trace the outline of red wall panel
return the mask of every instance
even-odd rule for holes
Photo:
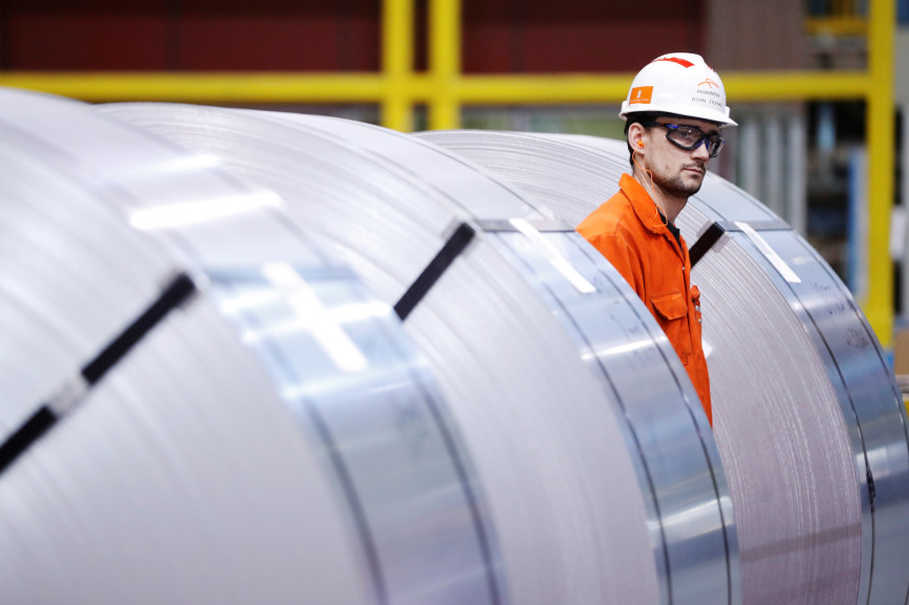
[[[147,1],[138,8],[131,2],[126,9],[110,0],[81,3],[78,9],[59,10],[52,2],[18,2],[0,8],[0,65],[7,69],[234,70],[351,70],[374,71],[379,69],[379,4],[357,0],[343,0],[332,3],[320,2],[265,0],[255,3],[231,1]]]
[[[36,12],[9,15],[5,30],[3,66],[10,69],[59,70],[92,70],[165,69],[167,65],[167,20],[162,14],[126,14],[122,15],[70,13],[63,12],[47,13]]]
[[[83,0],[77,9],[59,7],[73,4],[43,0],[0,0],[0,65],[7,69],[366,70],[380,69],[380,0],[338,0],[329,3],[310,0],[149,0],[125,3],[108,0]],[[463,0],[463,68],[469,73],[635,70],[660,53],[673,50],[703,51],[704,0],[683,3],[672,0],[650,0],[645,6],[626,1],[620,4],[589,0],[554,2],[546,0]],[[417,2],[417,67],[425,67],[426,1]]]
[[[310,70],[377,69],[376,54],[361,46],[358,53],[344,52],[342,61],[343,29],[335,18],[327,17],[288,16],[283,18],[271,16],[262,17],[220,16],[206,16],[181,17],[178,27],[179,49],[179,68],[184,69],[288,70]],[[372,61],[364,60],[368,54],[372,54]],[[362,41],[363,35],[354,39]]]
[[[672,0],[651,0],[644,5],[631,2],[616,3],[575,0],[568,2],[553,2],[541,0],[495,0],[487,2],[465,2],[464,10],[463,65],[466,72],[627,71],[637,69],[662,52],[686,50],[703,52],[703,1],[679,2]]]

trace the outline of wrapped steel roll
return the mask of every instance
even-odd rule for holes
[[[508,189],[461,160],[416,139],[367,125],[325,118],[166,105],[115,105],[100,110],[154,132],[182,146],[216,156],[237,175],[273,188],[289,200],[289,212],[297,226],[350,263],[389,302],[396,299],[444,242],[442,234],[452,222],[469,219],[484,233],[454,262],[406,324],[440,378],[488,496],[510,596],[519,603],[735,602],[729,576],[734,576],[737,550],[718,460],[694,393],[661,333],[618,276],[567,228],[547,233],[537,212]],[[650,366],[654,389],[649,399],[627,380],[633,367]],[[612,310],[612,324],[591,320],[604,310]]]
[[[677,222],[690,245],[714,221],[727,233],[697,264],[691,275],[702,291],[704,343],[708,352],[717,439],[730,482],[742,554],[742,572],[745,603],[900,603],[907,597],[907,572],[903,563],[909,544],[909,462],[904,411],[876,339],[845,287],[815,251],[763,205],[718,176],[708,173],[701,191],[690,199]],[[421,135],[490,169],[529,198],[575,225],[616,191],[619,174],[629,171],[626,143],[591,137],[462,131]]]
[[[608,400],[615,402],[626,422],[626,442],[634,455],[641,484],[652,493],[652,505],[647,512],[651,526],[660,530],[654,537],[659,572],[667,578],[664,599],[673,603],[737,602],[738,554],[725,480],[708,424],[685,373],[666,339],[620,276],[575,233],[571,225],[551,224],[546,215],[516,196],[481,189],[490,178],[465,170],[463,157],[451,157],[408,136],[356,122],[312,116],[273,113],[263,117],[328,133],[405,170],[418,172],[420,179],[444,193],[490,235],[491,242],[533,284],[541,287],[541,296],[579,344],[579,357],[591,365]],[[651,386],[646,392],[639,389],[642,378]]]
[[[7,465],[0,477],[0,565],[6,603],[499,603],[489,545],[473,477],[424,362],[415,356],[389,306],[375,299],[352,273],[305,243],[280,210],[283,201],[269,190],[244,184],[211,169],[213,158],[185,152],[93,113],[87,106],[50,97],[0,89],[2,252],[2,367],[4,457],[14,430],[35,408],[58,421]],[[161,283],[176,270],[188,271],[203,291],[152,323]],[[147,331],[120,360],[125,339],[95,355],[114,335],[139,335],[144,324]],[[44,401],[62,383],[69,388]],[[131,227],[162,234],[150,238]]]

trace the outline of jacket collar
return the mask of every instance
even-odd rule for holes
[[[663,234],[671,236],[659,212],[655,203],[641,184],[629,174],[625,173],[621,176],[619,184],[620,188],[629,200],[634,211],[641,223],[650,231],[656,234]]]

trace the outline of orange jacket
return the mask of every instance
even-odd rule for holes
[[[708,418],[712,426],[712,415],[708,371],[701,338],[701,313],[698,287],[690,284],[691,266],[687,247],[683,238],[678,242],[669,230],[646,190],[631,175],[623,174],[620,180],[620,191],[594,211],[577,227],[577,231],[604,255],[623,276],[646,305],[666,334],[682,362],[693,384]]]

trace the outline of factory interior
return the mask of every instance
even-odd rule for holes
[[[90,1],[6,0],[0,4],[0,384],[0,580],[3,604],[634,605],[909,605],[909,0],[654,0],[649,3],[430,0]],[[627,220],[651,231],[615,257],[585,228],[628,199]],[[658,169],[658,153],[704,157],[696,186],[672,199]],[[723,102],[661,105],[671,78],[689,80]],[[654,262],[643,244],[676,249],[682,267]],[[685,287],[666,295],[656,279]],[[678,213],[663,203],[682,196]]]

